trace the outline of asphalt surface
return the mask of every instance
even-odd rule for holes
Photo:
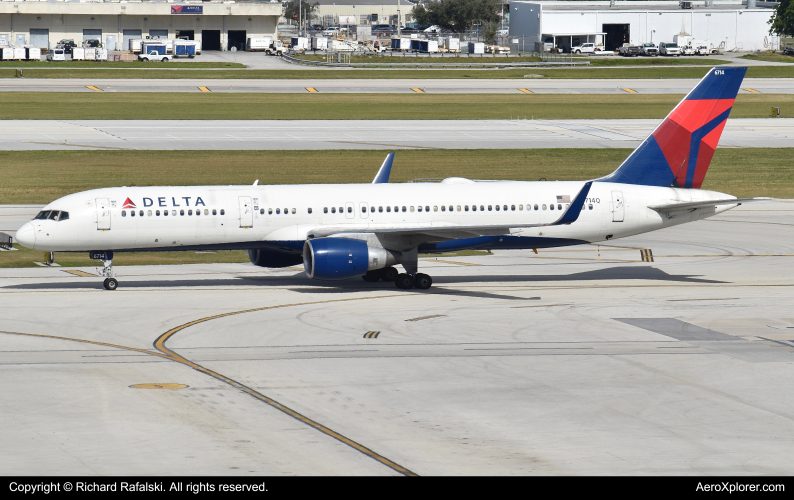
[[[310,79],[281,80],[175,79],[171,80],[149,79],[24,79],[15,78],[0,79],[0,92],[26,91],[57,92],[210,92],[235,93],[306,93],[315,91],[319,93],[406,93],[461,94],[473,93],[520,94],[532,93],[545,94],[686,94],[698,84],[698,79],[613,79],[578,80],[568,79],[554,80],[528,77],[523,79],[500,80],[428,79],[369,79],[336,80]],[[779,94],[794,94],[794,79],[746,78],[739,93],[748,94],[768,93]],[[543,72],[529,67],[527,75]],[[709,68],[703,67],[703,75]]]
[[[386,283],[310,281],[297,269],[267,270],[246,264],[116,267],[121,285],[115,292],[104,291],[93,267],[0,269],[0,363],[3,439],[0,467],[6,475],[181,475],[187,470],[196,475],[395,475],[410,472],[422,475],[794,475],[794,401],[784,393],[794,382],[794,280],[793,203],[773,202],[744,205],[711,219],[613,242],[545,251],[498,251],[489,256],[421,258],[420,269],[435,278],[429,292],[404,291]],[[640,249],[652,249],[655,262],[641,262]]]
[[[452,149],[591,148],[634,148],[658,125],[659,120],[522,120],[280,120],[276,121],[236,120],[18,120],[0,121],[0,150],[70,150],[93,149],[188,150],[269,150],[382,149],[429,148]],[[794,142],[794,119],[729,119],[721,138],[720,147],[791,147]]]

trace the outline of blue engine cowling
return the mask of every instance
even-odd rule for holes
[[[303,258],[300,254],[296,254],[260,249],[249,249],[247,251],[249,258],[253,264],[260,267],[275,268],[281,268],[299,264],[302,262]]]
[[[304,267],[308,277],[313,279],[334,280],[347,279],[362,276],[368,271],[369,251],[367,243],[361,240],[342,238],[320,238],[307,240],[304,245],[303,257]]]

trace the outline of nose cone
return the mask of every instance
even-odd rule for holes
[[[23,225],[16,233],[15,238],[17,242],[25,247],[33,249],[35,244],[35,229],[33,225],[29,222]]]

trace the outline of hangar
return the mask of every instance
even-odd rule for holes
[[[553,1],[531,2],[511,1],[510,6],[510,36],[519,39],[528,50],[533,50],[536,42],[550,43],[564,50],[583,42],[603,43],[605,51],[614,50],[626,41],[638,45],[645,43],[673,42],[673,36],[683,32],[701,40],[708,40],[713,46],[723,50],[750,51],[776,48],[777,39],[769,35],[769,22],[775,3],[750,1],[727,1],[702,0],[698,2],[658,1]]]
[[[0,45],[29,45],[51,49],[62,39],[71,39],[78,43],[88,39],[98,39],[110,50],[126,50],[129,39],[150,37],[171,38],[182,37],[202,42],[202,50],[227,50],[234,46],[242,48],[247,37],[276,36],[278,18],[282,12],[282,3],[254,1],[225,1],[183,2],[118,0],[104,1],[14,1],[0,1]]]

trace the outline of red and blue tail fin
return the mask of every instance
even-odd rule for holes
[[[712,69],[627,159],[611,174],[597,181],[668,187],[700,188],[707,171],[747,68],[743,67],[723,67]]]

